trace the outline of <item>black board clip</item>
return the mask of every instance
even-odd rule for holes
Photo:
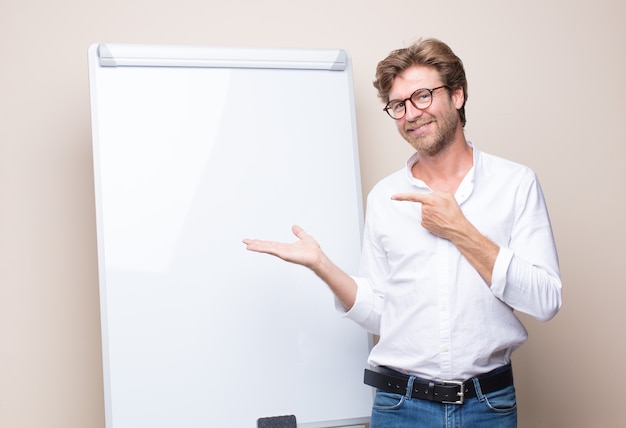
[[[297,423],[295,415],[283,415],[285,416],[264,417],[257,419],[257,428],[297,428]]]

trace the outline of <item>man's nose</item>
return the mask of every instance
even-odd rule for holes
[[[412,121],[418,118],[423,114],[423,110],[416,107],[410,102],[407,102],[405,105],[406,112],[405,115],[405,119],[408,121]]]

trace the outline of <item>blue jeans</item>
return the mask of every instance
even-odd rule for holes
[[[445,404],[414,398],[408,395],[394,394],[378,390],[374,401],[370,425],[371,428],[517,428],[517,413],[515,388],[513,385],[484,395],[477,380],[473,378],[478,396],[466,399],[463,405]],[[413,380],[409,379],[409,392]]]

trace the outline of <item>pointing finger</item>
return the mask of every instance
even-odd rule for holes
[[[399,193],[392,195],[391,199],[398,201],[405,201],[423,203],[427,201],[431,196],[427,194],[409,193]]]

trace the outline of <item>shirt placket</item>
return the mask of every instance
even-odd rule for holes
[[[452,355],[452,315],[450,305],[450,294],[455,286],[452,281],[457,277],[456,272],[451,271],[456,266],[452,261],[458,251],[451,241],[444,239],[438,239],[436,251],[438,292],[439,335],[440,345],[439,351],[440,355],[440,367],[443,378],[442,380],[449,380],[454,378]],[[474,169],[472,168],[461,183],[455,195],[458,204],[463,205],[473,191],[474,175]]]
[[[450,298],[450,293],[451,285],[450,280],[451,276],[449,271],[450,267],[449,260],[450,260],[451,242],[444,239],[438,239],[436,252],[437,268],[437,277],[439,328],[439,356],[441,373],[450,380],[452,370],[452,357]]]

